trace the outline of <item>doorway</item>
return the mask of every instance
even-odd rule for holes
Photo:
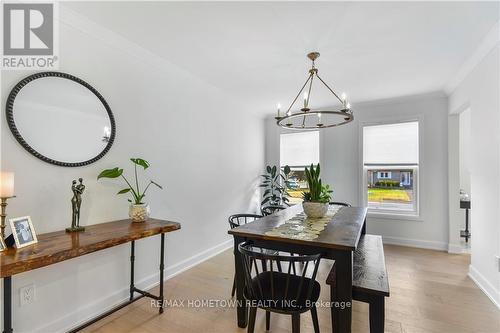
[[[473,201],[473,189],[471,186],[471,166],[472,160],[471,155],[472,151],[471,124],[472,110],[468,107],[463,107],[460,111],[450,114],[448,120],[448,163],[449,231],[448,253],[470,253],[473,240],[472,210],[470,209],[470,205]],[[466,228],[466,214],[468,219],[468,228]]]

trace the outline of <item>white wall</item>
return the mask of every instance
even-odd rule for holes
[[[362,160],[360,140],[361,123],[394,122],[419,119],[421,126],[420,184],[420,218],[416,220],[368,217],[368,232],[383,235],[385,242],[438,249],[446,249],[448,239],[447,178],[447,97],[438,93],[366,103],[362,103],[354,105],[355,115],[355,122],[337,128],[325,129],[321,131],[320,157],[323,180],[333,186],[333,200],[343,201],[362,206],[362,185],[361,174]],[[273,163],[279,162],[279,128],[274,124],[274,120],[269,119],[266,129],[266,162]]]
[[[460,230],[464,228],[465,218],[465,211],[460,208],[460,170],[461,172],[460,164],[461,160],[460,155],[460,114],[453,114],[448,116],[448,219],[449,227],[448,248],[448,252],[453,253],[463,253],[464,249],[462,238],[460,236]]]
[[[498,265],[495,256],[500,255],[500,115],[500,103],[499,99],[500,85],[500,50],[497,34],[496,45],[474,68],[455,89],[450,97],[449,110],[451,114],[457,113],[469,107],[471,111],[471,132],[472,146],[470,171],[471,169],[471,185],[472,211],[474,219],[472,226],[472,256],[470,270],[470,275],[500,308],[500,276]]]
[[[97,163],[82,168],[62,168],[45,163],[30,155],[16,142],[5,124],[5,99],[11,88],[29,72],[2,71],[2,137],[2,169],[16,172],[16,198],[9,201],[8,216],[31,215],[37,232],[42,233],[64,229],[71,224],[70,186],[73,179],[83,177],[87,186],[83,199],[82,226],[127,217],[127,200],[114,194],[123,186],[113,181],[96,181],[97,174],[104,169],[120,165],[131,171],[129,157],[140,156],[152,162],[147,176],[165,186],[163,192],[153,188],[147,198],[152,206],[152,216],[181,222],[182,230],[167,235],[166,256],[167,276],[229,245],[227,215],[237,212],[256,211],[259,200],[256,185],[264,163],[264,130],[263,121],[219,90],[187,72],[121,38],[61,8],[60,70],[85,79],[105,96],[117,120],[117,137],[111,151]],[[14,326],[16,332],[38,331],[49,332],[61,331],[127,297],[129,278],[129,245],[117,247],[13,277]],[[137,243],[136,278],[140,287],[152,286],[158,279],[159,236]],[[18,288],[32,283],[36,286],[36,302],[20,308]]]
[[[459,154],[460,164],[459,162],[460,170],[460,185],[463,190],[470,195],[470,174],[471,152],[471,112],[469,108],[460,113],[459,118]]]

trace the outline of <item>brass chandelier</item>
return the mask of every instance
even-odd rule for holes
[[[310,52],[307,56],[312,62],[312,67],[308,70],[309,75],[306,81],[287,110],[285,115],[281,116],[281,107],[278,103],[278,109],[276,119],[279,126],[290,129],[307,130],[334,127],[346,124],[353,121],[354,117],[350,105],[347,101],[345,94],[339,95],[326,84],[318,74],[318,70],[315,66],[315,61],[321,54],[317,52]],[[314,78],[317,78],[333,95],[342,105],[337,109],[313,109],[309,108],[311,95],[312,86]],[[292,108],[302,93],[304,93],[303,107],[298,112],[291,112]]]

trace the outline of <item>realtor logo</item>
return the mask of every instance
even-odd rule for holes
[[[3,3],[3,36],[2,69],[55,69],[57,61],[57,57],[55,53],[56,39],[55,18],[55,3]]]

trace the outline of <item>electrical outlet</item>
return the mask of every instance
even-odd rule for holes
[[[20,303],[21,307],[32,303],[35,301],[35,288],[34,284],[33,284],[20,288]]]

